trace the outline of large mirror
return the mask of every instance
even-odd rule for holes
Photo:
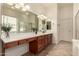
[[[4,24],[8,24],[9,23],[12,27],[11,31],[9,32],[32,32],[34,28],[38,29],[38,25],[39,21],[38,23],[39,20],[36,14],[32,12],[27,11],[25,12],[15,9],[17,8],[14,9],[10,8],[12,7],[7,4],[2,4],[2,9],[1,7],[2,11],[1,10],[2,14],[2,26]]]

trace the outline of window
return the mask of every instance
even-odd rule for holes
[[[17,19],[13,17],[2,15],[2,25],[5,24],[10,24],[12,27],[11,32],[13,32],[17,31]]]

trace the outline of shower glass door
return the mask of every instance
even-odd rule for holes
[[[79,11],[78,11],[75,18],[75,33],[76,35],[75,34],[76,39],[79,39]]]

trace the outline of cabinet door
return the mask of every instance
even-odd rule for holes
[[[48,38],[47,37],[49,36],[45,35],[44,38],[44,46],[47,46],[47,44],[48,40],[47,42]]]
[[[43,37],[41,36],[39,37],[38,38],[38,48],[42,48],[43,44],[43,39],[42,41]]]
[[[52,42],[52,34],[49,34],[48,37],[48,44],[51,44]]]
[[[31,38],[36,40],[34,40],[29,42],[29,50],[30,52],[35,54],[38,53],[38,42],[37,38]]]
[[[27,43],[26,42],[26,40],[24,39],[19,41],[19,45]]]

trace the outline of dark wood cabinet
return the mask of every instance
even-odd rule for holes
[[[37,37],[36,37],[32,39],[36,39],[36,40],[29,42],[29,51],[35,54],[37,51],[38,46],[36,45],[38,44]]]
[[[52,43],[52,34],[48,34],[48,35],[39,36],[33,39],[37,39],[31,42],[29,42],[29,50],[31,53],[38,54],[39,53],[50,44]]]
[[[49,34],[48,37],[48,44],[52,44],[52,34]]]
[[[4,48],[6,49],[18,46],[18,45],[22,45],[23,44],[28,43],[35,40],[34,38],[30,38],[26,39],[20,39],[20,40],[8,43],[5,44]]]
[[[18,42],[16,41],[17,42],[12,42],[5,44],[5,48],[8,49],[6,48],[11,48],[17,46],[18,46]]]
[[[48,35],[45,35],[44,38],[44,46],[47,46],[48,44]]]
[[[18,43],[19,45],[27,43],[26,42],[25,38],[24,40],[22,40],[18,41]]]

